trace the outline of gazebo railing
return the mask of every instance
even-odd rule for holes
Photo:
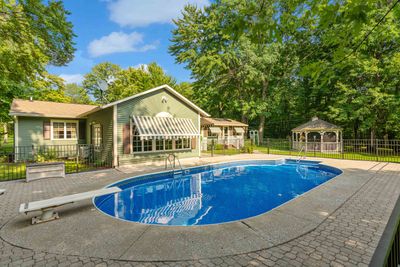
[[[310,151],[329,152],[329,153],[336,152],[341,152],[342,150],[342,143],[340,142],[320,142],[322,141],[314,142],[307,142],[293,141],[292,144],[292,148],[295,150],[301,150],[303,146],[304,147],[304,151]]]

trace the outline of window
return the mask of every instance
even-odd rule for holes
[[[175,148],[178,149],[182,149],[183,147],[183,140],[181,139],[176,139],[175,142]]]
[[[132,129],[133,135],[133,152],[142,152],[143,145],[142,144],[142,140],[141,140],[138,132],[136,128],[136,127],[133,126],[133,131]]]
[[[101,146],[102,144],[102,128],[100,124],[96,124],[92,125],[92,144],[95,146]]]
[[[58,140],[61,139],[65,139],[76,140],[78,135],[78,122],[76,121],[52,121],[51,128],[51,133],[52,139]]]
[[[145,152],[152,151],[153,149],[152,144],[153,146],[153,140],[149,139],[151,140],[143,140],[143,151]]]
[[[65,135],[64,134],[64,123],[62,122],[53,122],[53,139],[64,139]]]
[[[224,127],[224,136],[228,136],[229,135],[228,132],[228,127]]]
[[[162,139],[156,139],[156,150],[158,151],[160,151],[164,150],[164,140]]]
[[[77,137],[77,124],[75,123],[66,123],[66,138],[69,139],[76,139]]]
[[[165,142],[165,150],[172,150],[173,148],[173,140],[171,139],[166,139]]]
[[[191,139],[185,138],[183,140],[183,148],[185,149],[189,149],[191,145],[190,140]]]
[[[191,138],[169,139],[154,139],[142,140],[137,129],[133,123],[132,126],[132,133],[131,137],[132,151],[134,153],[140,153],[158,151],[167,151],[176,150],[191,149]]]

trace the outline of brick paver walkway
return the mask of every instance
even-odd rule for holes
[[[238,255],[234,255],[194,261],[164,262],[138,262],[86,257],[75,255],[63,255],[38,251],[14,246],[0,239],[0,266],[126,266],[367,266],[370,261],[387,221],[400,194],[400,164],[394,164],[380,163],[374,167],[375,171],[368,174],[363,185],[342,205],[313,230],[288,242],[269,249]],[[26,184],[18,182],[1,183],[0,187],[8,189],[6,195],[0,196],[0,225],[4,226],[4,224],[18,214],[16,208],[18,204],[28,200],[37,199],[42,199],[66,192],[70,193],[92,188],[101,179],[101,183],[106,184],[110,182],[109,176],[113,176],[113,182],[118,177],[126,177],[115,169],[107,172],[88,175],[83,174],[70,176],[69,179],[62,179],[56,182],[41,182]]]

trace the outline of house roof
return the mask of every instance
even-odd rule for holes
[[[201,118],[201,124],[202,126],[206,125],[213,126],[223,126],[244,127],[248,127],[248,125],[246,124],[235,120],[222,118],[203,118],[205,117]]]
[[[313,117],[311,120],[291,130],[294,131],[303,131],[307,130],[309,131],[328,130],[341,130],[342,128],[338,126],[320,119],[317,117]]]
[[[185,97],[176,91],[168,85],[165,84],[148,90],[141,93],[136,94],[111,103],[105,105],[99,108],[102,109],[108,108],[110,107],[132,99],[140,97],[144,95],[152,93],[156,91],[165,89],[166,90],[176,97],[189,106],[193,109],[199,112],[202,116],[209,117],[210,115],[203,110]],[[86,115],[95,111],[89,111]]]
[[[66,118],[77,118],[81,114],[86,113],[97,108],[97,106],[93,105],[75,104],[65,103],[61,103],[46,101],[28,100],[18,99],[14,99],[11,105],[10,113],[8,114],[15,116],[43,117]]]
[[[108,108],[118,104],[156,91],[165,89],[193,109],[200,113],[202,116],[209,117],[210,115],[179,93],[167,85],[162,85],[135,95],[110,103],[102,106],[88,105],[77,104],[61,103],[45,101],[14,99],[9,114],[15,116],[45,117],[64,118],[81,118],[99,110]]]

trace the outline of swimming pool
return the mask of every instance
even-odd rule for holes
[[[123,190],[119,193],[94,198],[94,203],[97,208],[106,214],[119,219],[147,224],[166,225],[179,225],[183,226],[215,224],[234,221],[256,216],[271,210],[325,182],[341,173],[339,169],[309,161],[302,161],[298,163],[292,160],[259,160],[255,161],[243,161],[210,165],[185,169],[181,174],[174,174],[170,171],[129,178],[110,185],[119,187]]]

